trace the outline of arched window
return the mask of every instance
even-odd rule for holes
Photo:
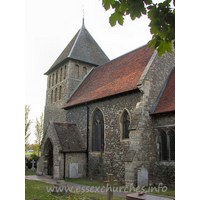
[[[83,78],[87,73],[87,68],[85,67],[83,67]]]
[[[58,82],[58,71],[56,71],[56,85]]]
[[[127,111],[125,110],[123,114],[122,122],[123,124],[123,139],[128,139],[129,137],[129,131],[130,133],[129,129],[130,121],[130,117]]]
[[[161,159],[163,160],[167,160],[168,159],[167,146],[167,136],[165,131],[164,130],[161,134]]]
[[[103,152],[104,150],[104,121],[102,112],[98,109],[97,109],[94,114],[93,121],[92,138],[92,151]]]
[[[67,67],[65,64],[64,73],[64,79],[66,79],[66,75]]]
[[[157,143],[158,147],[159,155],[159,160],[164,161],[171,160],[175,160],[175,132],[172,128],[171,130],[159,130],[159,139]]]
[[[56,103],[57,99],[57,87],[55,90],[55,100],[54,100]]]
[[[54,73],[52,76],[52,87],[54,84]]]
[[[53,102],[53,89],[51,92],[51,105]]]
[[[77,65],[75,65],[74,70],[74,78],[79,79],[79,66]]]
[[[60,70],[60,83],[62,80],[62,67]]]
[[[51,86],[51,74],[49,77],[49,89]]]
[[[174,130],[170,130],[168,136],[169,134],[169,159],[171,160],[175,160],[175,131]]]
[[[59,89],[59,101],[61,98],[62,90],[62,86],[60,86]]]

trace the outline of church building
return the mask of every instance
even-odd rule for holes
[[[167,52],[160,57],[157,55],[157,51],[145,45],[123,55],[110,61],[106,55],[90,34],[86,28],[83,21],[82,27],[73,38],[46,73],[47,77],[46,103],[44,113],[44,122],[43,139],[41,147],[41,156],[37,164],[37,173],[46,175],[50,175],[55,179],[61,179],[85,177],[91,174],[95,167],[95,163],[98,163],[102,170],[101,175],[104,176],[109,172],[114,173],[114,178],[126,184],[140,185],[139,175],[141,170],[145,171],[145,185],[156,183],[156,178],[155,169],[157,164],[175,166],[175,60],[174,49],[172,54]]]

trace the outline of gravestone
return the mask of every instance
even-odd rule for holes
[[[139,171],[138,169],[137,180],[137,186],[141,187],[144,186],[148,186],[148,173],[147,169],[143,168],[142,167]]]
[[[35,170],[34,164],[36,163],[34,160],[34,159],[31,161],[32,165],[32,169],[31,167],[30,171],[34,172]]]
[[[117,180],[113,180],[114,175],[112,174],[107,174],[108,180],[106,181],[104,181],[104,186],[109,187],[109,189],[107,191],[107,200],[113,200],[113,187],[116,185],[118,185],[118,181]]]
[[[69,166],[69,178],[78,178],[82,177],[82,174],[79,174],[78,171],[78,163],[70,163]]]

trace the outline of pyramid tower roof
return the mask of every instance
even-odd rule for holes
[[[109,61],[109,59],[107,56],[100,47],[85,27],[84,23],[84,19],[83,18],[83,23],[81,28],[76,34],[56,60],[50,68],[45,74],[46,75],[50,74],[50,73],[65,62],[66,60],[71,59],[77,60],[92,64],[97,66],[105,63]]]

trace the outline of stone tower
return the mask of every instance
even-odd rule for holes
[[[69,157],[67,157],[66,152],[70,151],[80,151],[84,153],[77,154],[72,163],[78,163],[83,172],[83,163],[85,163],[85,147],[81,134],[76,124],[68,123],[66,121],[66,110],[62,109],[68,100],[77,88],[92,70],[94,68],[109,61],[108,58],[90,34],[85,27],[83,18],[83,23],[81,28],[69,43],[53,64],[45,74],[47,78],[46,103],[44,113],[44,117],[43,140],[41,146],[41,156],[37,163],[37,171],[47,175],[52,175],[55,179],[69,176],[64,172],[68,173],[67,167],[69,166]]]
[[[50,68],[50,69],[44,74],[48,76],[47,80],[46,101],[45,109],[44,114],[44,136],[45,136],[49,122],[65,122],[66,119],[65,112],[62,108],[68,99],[73,93],[77,87],[84,79],[87,75],[93,68],[97,66],[105,63],[109,61],[109,59],[96,42],[85,27],[83,18],[83,23],[81,28],[73,38],[67,46],[59,56]]]

